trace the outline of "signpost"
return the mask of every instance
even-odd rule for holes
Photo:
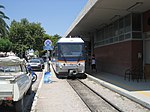
[[[48,73],[50,70],[49,57],[50,51],[48,50],[53,50],[52,45],[52,44],[51,40],[47,39],[46,41],[45,39],[44,45],[46,45],[42,47],[44,48],[42,49],[47,50],[47,59],[48,69]]]

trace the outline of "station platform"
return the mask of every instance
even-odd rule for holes
[[[124,77],[119,76],[110,74],[108,73],[101,72],[97,72],[87,71],[86,74],[89,79],[101,84],[102,85],[124,96],[140,104],[149,109],[150,109],[150,80],[146,80],[146,82],[143,80],[138,82],[136,81],[132,81],[124,80]],[[56,87],[61,86],[56,83],[52,83],[50,87],[49,84],[44,84],[43,82],[45,70],[43,72],[43,77],[40,84],[36,94],[35,97],[32,107],[31,112],[46,112],[51,111],[54,109],[49,105],[53,105],[53,102],[49,102],[49,100],[53,100],[58,103],[58,102],[62,102],[65,101],[65,99],[63,99],[63,101],[57,101],[57,99],[51,99],[54,98],[50,96],[50,91],[53,95],[57,94],[57,89],[61,90],[60,89]],[[53,81],[57,82],[61,81],[61,85],[64,84],[65,86],[64,80],[60,80],[55,76],[53,75],[52,77]],[[66,98],[65,97],[65,95],[62,94],[62,98]],[[63,111],[69,112],[70,110],[65,110]],[[66,102],[65,106],[69,103],[67,102]],[[63,90],[66,90],[62,88],[60,88]],[[67,109],[70,107],[68,105],[68,107]],[[66,88],[68,87],[63,86]],[[67,93],[69,92],[67,91],[66,91]],[[78,107],[79,109],[81,108],[79,107]],[[53,88],[54,90],[51,89]],[[55,104],[58,105],[60,104]],[[90,70],[89,68],[88,70]]]
[[[98,72],[99,73],[89,71],[89,72],[86,73],[88,78],[90,78],[90,79],[95,81],[108,88],[126,97],[140,104],[149,109],[150,109],[150,80],[139,80],[139,81],[138,83],[135,79],[134,81],[132,80],[129,81],[128,79],[126,80],[123,79],[125,78],[120,76],[109,74],[110,73]]]

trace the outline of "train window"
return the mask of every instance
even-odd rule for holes
[[[82,44],[63,44],[61,45],[60,46],[60,51],[62,56],[70,57],[71,55],[71,57],[74,56],[82,56],[83,54],[83,48],[84,48]]]

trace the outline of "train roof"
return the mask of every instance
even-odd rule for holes
[[[62,38],[56,43],[84,43],[84,41],[80,38]]]

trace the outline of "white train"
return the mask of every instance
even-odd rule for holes
[[[57,43],[54,49],[52,59],[51,58],[52,65],[54,69],[54,70],[57,74],[59,76],[65,76],[63,77],[74,76],[85,77],[85,73],[84,75],[85,69],[85,52],[84,41],[80,38],[61,38]]]

